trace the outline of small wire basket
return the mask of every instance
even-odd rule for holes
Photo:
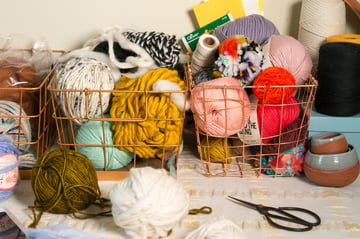
[[[266,119],[262,118],[261,122],[262,126],[256,125],[249,121],[245,125],[243,129],[237,133],[225,137],[215,137],[204,130],[204,126],[210,128],[211,121],[205,117],[202,122],[200,127],[199,117],[197,117],[198,112],[193,112],[195,128],[195,133],[197,141],[197,148],[204,174],[209,176],[250,177],[258,177],[262,175],[283,176],[294,176],[300,174],[302,170],[302,163],[304,159],[308,129],[310,120],[312,106],[314,101],[317,86],[317,82],[311,75],[307,80],[304,85],[288,86],[280,86],[283,87],[297,87],[294,96],[298,101],[290,105],[298,105],[300,109],[300,113],[298,119],[289,127],[282,130],[280,126],[280,132],[274,135],[264,143],[264,137],[260,128],[264,128],[263,124]],[[220,101],[223,101],[224,111],[227,112],[228,108],[226,101],[228,100],[226,94],[227,90],[236,88],[238,86],[208,85],[202,85],[201,93],[196,94],[201,95],[200,100],[205,110],[207,103],[215,104]],[[224,99],[206,99],[206,90],[221,89],[224,93]],[[189,65],[187,69],[190,85],[190,95],[193,92],[195,85],[192,78]],[[284,103],[277,105],[281,111],[279,123],[283,122],[283,111],[288,105]],[[251,92],[255,86],[240,86],[247,92]],[[260,134],[250,137],[252,128],[257,128]],[[254,109],[258,106],[257,102],[250,101],[248,106]],[[224,113],[224,122],[228,122],[227,117],[231,117],[231,114]],[[275,105],[263,104],[263,108],[268,106],[271,107]]]
[[[184,89],[178,90],[155,91],[153,90],[123,90],[115,89],[111,90],[77,89],[59,89],[57,86],[58,79],[53,74],[48,88],[50,92],[53,106],[53,117],[55,120],[57,132],[57,142],[60,148],[74,150],[81,153],[85,150],[95,150],[101,159],[96,162],[90,158],[93,162],[95,166],[99,180],[118,180],[127,177],[131,168],[148,166],[156,168],[164,168],[172,175],[176,175],[177,162],[183,146],[182,133],[185,116],[185,111],[180,111],[175,115],[170,112],[174,112],[174,105],[171,99],[172,95],[177,94],[182,94],[186,96],[189,89],[185,80]],[[129,116],[111,117],[111,113],[100,105],[100,113],[95,117],[90,114],[89,98],[96,98],[100,102],[104,101],[104,94],[110,94],[112,98],[110,105],[114,102],[114,97],[124,95],[124,100],[128,99],[127,104],[133,104],[134,108],[133,115]],[[79,141],[79,136],[82,131],[84,124],[79,125],[77,122],[83,122],[96,125],[97,135],[100,135],[100,139],[96,143],[90,142]],[[82,117],[70,115],[71,101],[69,95],[74,93],[83,96],[85,104],[85,113]],[[127,164],[116,167],[110,167],[116,159],[116,155],[111,153],[119,149],[123,152],[131,153],[131,158]],[[164,101],[160,110],[162,113],[154,113],[152,105],[153,100],[161,95]],[[117,133],[127,137],[127,141],[115,142],[114,138]],[[63,97],[62,105],[59,104],[58,97]],[[184,97],[184,107],[186,104],[186,97]],[[135,98],[134,103],[129,99]],[[142,98],[138,102],[137,98]],[[148,137],[144,142],[144,138]]]
[[[23,180],[30,177],[31,168],[35,165],[36,160],[43,155],[46,150],[52,145],[56,130],[54,119],[52,117],[52,107],[50,98],[47,89],[52,72],[42,79],[39,75],[40,83],[35,86],[33,86],[27,82],[19,82],[19,80],[26,69],[19,66],[30,66],[30,63],[25,63],[19,58],[9,58],[9,63],[0,66],[3,70],[2,78],[2,84],[0,87],[2,94],[0,97],[1,119],[1,130],[2,134],[12,139],[12,143],[16,146],[20,153],[20,175]],[[17,49],[12,51],[19,55],[30,55],[33,49]],[[55,58],[64,52],[55,50],[51,52]],[[33,72],[25,72],[28,76],[33,75]],[[3,60],[7,61],[8,57]]]

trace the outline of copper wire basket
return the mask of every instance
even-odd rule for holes
[[[20,159],[22,159],[24,150],[22,149],[26,148],[26,157],[35,164],[36,160],[39,158],[52,146],[54,137],[56,133],[55,121],[52,117],[52,109],[51,100],[47,89],[51,75],[51,73],[44,78],[46,79],[41,79],[40,85],[33,87],[0,87],[0,92],[6,92],[11,95],[16,94],[20,100],[16,102],[19,106],[19,114],[10,116],[2,115],[2,120],[6,121],[11,118],[18,121],[19,124],[16,131],[12,131],[13,135],[13,143],[20,152]],[[34,106],[36,114],[26,114],[24,108],[25,103],[30,99],[25,95],[32,94],[34,98],[39,104]],[[25,140],[21,139],[23,133],[21,129],[23,120],[28,120],[31,125],[32,136],[30,140]],[[19,169],[21,179],[26,179],[30,178],[33,164],[20,164]],[[15,51],[23,52],[23,54],[31,54],[32,49],[19,49]],[[54,50],[56,51],[52,51],[55,57],[62,54],[62,51]]]
[[[290,165],[284,165],[281,161],[287,159],[284,157],[296,157],[305,151],[307,140],[307,136],[311,113],[317,87],[317,82],[314,78],[310,76],[304,85],[288,86],[281,87],[296,87],[296,91],[294,96],[297,100],[297,104],[300,106],[301,112],[299,117],[300,121],[297,126],[288,131],[283,130],[277,135],[272,136],[275,140],[268,143],[263,143],[263,138],[252,138],[249,142],[243,134],[237,134],[221,138],[221,144],[214,144],[214,137],[203,131],[199,127],[199,122],[197,122],[196,112],[193,112],[194,118],[195,132],[197,144],[197,149],[201,162],[203,174],[207,176],[251,177],[258,177],[262,175],[272,175],[273,177],[284,176],[293,176],[300,173],[291,168]],[[191,69],[188,65],[188,71],[190,86],[190,95],[195,86],[191,74]],[[216,88],[221,89],[225,92],[227,87],[221,86],[205,86],[201,88],[204,93],[208,89],[212,89]],[[247,92],[252,91],[253,86],[242,86]],[[222,152],[222,157],[216,156],[210,152]],[[291,139],[283,139],[290,134],[292,134]],[[204,126],[208,124],[206,117],[205,118]],[[202,102],[204,110],[206,102]],[[225,113],[225,123],[227,115]],[[225,107],[226,112],[226,103],[224,103]]]
[[[89,115],[89,108],[88,99],[90,95],[99,97],[100,102],[102,93],[111,93],[112,95],[118,93],[141,94],[146,96],[145,107],[147,110],[148,99],[151,95],[158,94],[164,94],[169,96],[167,102],[163,107],[167,110],[171,102],[170,98],[172,94],[179,93],[187,94],[188,90],[186,84],[186,89],[173,91],[152,91],[146,90],[142,91],[118,90],[97,90],[87,89],[79,90],[73,89],[69,90],[63,89],[57,89],[56,85],[57,79],[53,74],[48,87],[51,95],[53,110],[53,118],[55,119],[57,134],[57,143],[60,148],[69,149],[78,151],[80,147],[101,147],[103,150],[103,155],[105,167],[102,169],[97,169],[97,175],[99,180],[119,180],[128,176],[130,168],[149,166],[155,168],[163,168],[167,170],[169,174],[174,173],[176,174],[177,162],[182,149],[182,132],[184,124],[185,115],[185,111],[181,113],[179,117],[171,117],[167,116],[160,118],[153,117],[148,111],[144,112],[140,118],[113,118],[106,116],[110,113],[105,111],[100,107],[101,114],[97,117],[93,117]],[[164,121],[166,126],[171,121],[177,121],[180,125],[178,138],[174,144],[163,143],[159,144],[152,144],[150,143],[146,146],[158,148],[160,153],[161,157],[142,158],[136,154],[138,148],[144,146],[141,142],[137,142],[137,138],[133,138],[133,143],[125,145],[113,143],[113,144],[106,143],[104,125],[107,121],[113,124],[117,122],[132,123],[140,123],[147,121]],[[81,126],[77,125],[73,120],[82,121],[98,121],[100,125],[103,137],[103,141],[96,144],[85,144],[76,142],[76,138],[78,131]],[[70,108],[69,101],[67,94],[70,92],[84,93],[85,97],[86,116],[82,117],[74,117],[69,114],[65,114],[57,102],[56,95],[63,94],[65,99],[65,104]],[[131,147],[134,151],[134,156],[131,162],[127,165],[123,167],[115,169],[108,169],[106,166],[111,158],[108,158],[107,151],[115,147],[119,148],[123,146]],[[165,151],[170,147],[179,149],[172,155],[171,162]],[[167,134],[168,127],[165,126],[164,136]],[[187,103],[185,99],[184,106]]]

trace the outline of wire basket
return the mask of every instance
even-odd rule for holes
[[[309,77],[305,85],[287,86],[280,87],[297,87],[294,96],[297,100],[297,103],[286,104],[284,103],[277,105],[281,111],[279,123],[283,122],[283,110],[288,106],[298,105],[300,109],[299,118],[292,125],[283,129],[280,126],[280,133],[273,135],[264,144],[265,138],[259,135],[264,135],[260,128],[264,129],[263,124],[266,119],[262,118],[262,127],[255,125],[253,121],[248,121],[242,130],[237,133],[221,137],[211,134],[203,128],[211,127],[212,122],[205,116],[200,125],[198,114],[200,113],[193,110],[193,114],[197,144],[197,148],[204,174],[208,176],[252,177],[258,177],[262,175],[283,176],[292,176],[300,174],[302,170],[302,163],[304,159],[308,129],[310,120],[312,106],[314,101],[317,86],[317,82],[313,77]],[[201,91],[199,100],[205,110],[208,104],[215,104],[221,101],[223,102],[225,114],[224,113],[225,131],[231,126],[226,124],[228,117],[232,117],[231,113],[226,113],[229,109],[226,102],[234,99],[230,99],[226,92],[231,89],[236,89],[236,87],[220,85],[202,85]],[[224,93],[224,99],[208,99],[205,97],[207,90],[221,89]],[[188,71],[190,82],[190,93],[192,95],[195,85],[192,80],[190,67],[188,65]],[[251,92],[255,86],[239,86],[247,92]],[[258,107],[258,103],[250,100],[249,107],[255,109]],[[268,104],[263,104],[263,108],[275,106]],[[252,129],[258,129],[259,134],[254,134]]]
[[[0,65],[3,70],[2,81],[0,88],[1,94],[0,98],[1,102],[1,133],[12,139],[12,143],[16,146],[20,153],[20,175],[24,180],[30,176],[31,169],[39,157],[52,145],[54,136],[56,132],[55,122],[52,117],[52,107],[50,98],[47,89],[51,73],[44,78],[40,77],[40,82],[37,86],[31,87],[27,83],[23,88],[22,84],[27,82],[18,82],[22,73],[17,70],[17,62],[14,58],[10,58],[11,65]],[[30,55],[33,49],[17,49],[12,51],[19,55]],[[53,51],[54,58],[62,54],[62,51]],[[25,64],[19,59],[19,66]],[[8,82],[13,82],[14,84],[10,86]],[[9,70],[14,72],[8,74]],[[29,66],[27,62],[25,65]]]
[[[51,94],[52,103],[54,112],[53,117],[55,119],[57,131],[57,142],[60,148],[73,150],[83,153],[86,151],[89,158],[93,162],[96,169],[99,180],[118,180],[127,177],[131,168],[148,166],[156,168],[163,168],[168,170],[169,174],[176,175],[177,161],[183,147],[182,134],[185,116],[185,111],[179,111],[175,116],[172,112],[176,111],[172,99],[172,95],[179,94],[187,95],[188,89],[186,81],[184,81],[184,88],[180,90],[165,90],[160,91],[148,90],[120,90],[115,88],[111,90],[77,89],[60,89],[57,85],[58,79],[53,74],[48,88]],[[123,96],[130,108],[132,107],[134,115],[130,116],[111,117],[110,110],[117,96]],[[85,101],[85,113],[81,117],[70,114],[71,103],[70,94],[77,94],[82,96]],[[90,114],[90,107],[89,102],[95,98],[100,102],[104,101],[104,94],[111,94],[110,108],[107,110],[100,105],[100,112],[96,117]],[[92,142],[80,141],[79,139],[84,131],[84,126],[91,124],[95,125],[91,129],[96,131],[96,139],[100,135],[99,140]],[[131,155],[127,163],[123,163],[119,166],[111,166],[116,159],[118,150]],[[152,105],[155,98],[160,100],[160,96],[163,103],[158,109],[162,113],[154,113]],[[95,150],[101,160],[95,159],[87,152]],[[117,134],[127,138],[127,140],[114,141]],[[62,103],[59,103],[59,97],[62,97]],[[186,97],[184,97],[184,108],[186,104]],[[86,122],[81,125],[77,122]],[[144,140],[144,136],[149,138]],[[137,98],[141,98],[140,102]]]

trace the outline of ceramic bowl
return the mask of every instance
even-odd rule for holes
[[[348,145],[348,152],[337,154],[315,154],[308,150],[305,157],[304,166],[304,172],[307,178],[312,181],[318,184],[325,186],[331,186],[338,187],[345,186],[354,182],[359,175],[360,166],[359,159],[355,149],[352,145]]]
[[[322,132],[324,133],[319,133],[311,137],[311,146],[310,151],[315,154],[335,154],[344,153],[348,151],[348,144],[346,139],[344,135],[338,132]]]

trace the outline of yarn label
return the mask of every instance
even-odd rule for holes
[[[18,159],[16,155],[12,153],[8,153],[1,156],[0,157],[0,190],[9,190],[15,187],[19,179],[19,171],[17,166],[12,167],[12,166],[17,164]],[[3,170],[9,167],[9,170]]]
[[[250,116],[247,123],[242,130],[237,133],[238,136],[243,143],[248,144],[261,144],[261,140],[259,127],[257,117],[257,108],[258,102],[257,98],[253,95],[250,95],[249,98],[251,104],[250,108]]]

